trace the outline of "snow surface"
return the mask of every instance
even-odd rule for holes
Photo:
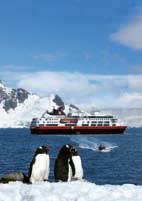
[[[3,82],[2,84],[0,80],[0,89],[1,89],[8,94],[9,93],[10,93],[12,89],[8,87],[4,86]]]
[[[142,201],[142,186],[137,186],[132,184],[116,185],[97,185],[92,183],[81,181],[83,182],[77,181],[73,181],[75,182],[61,183],[55,183],[43,182],[30,185],[19,183],[21,182],[12,182],[8,184],[0,184],[0,201]]]

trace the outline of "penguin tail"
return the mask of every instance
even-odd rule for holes
[[[23,174],[23,183],[31,184],[29,180],[29,178],[24,172]]]

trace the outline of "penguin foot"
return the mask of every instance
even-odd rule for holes
[[[42,181],[46,182],[49,180],[45,179]]]

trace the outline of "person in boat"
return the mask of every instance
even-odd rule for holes
[[[106,148],[106,146],[102,144],[100,144],[98,148],[99,151],[105,150]]]

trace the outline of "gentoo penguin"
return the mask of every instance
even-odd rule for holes
[[[72,157],[71,158],[73,162],[74,169],[74,173],[72,177],[72,180],[82,180],[83,178],[83,170],[81,158],[78,154],[78,151],[74,148],[72,148]]]
[[[74,174],[74,167],[73,163],[71,159],[72,155],[72,146],[68,144],[67,144],[63,146],[60,150],[56,160],[55,159],[54,174],[55,180],[56,182],[61,181],[71,181],[71,179]]]
[[[9,173],[5,175],[0,178],[0,183],[7,183],[13,181],[20,181],[24,183],[28,183],[28,178],[24,173],[20,172],[12,172],[10,173]]]
[[[30,167],[28,175],[29,181],[29,183],[34,183],[36,182],[48,180],[49,172],[49,162],[50,164],[49,155],[48,153],[49,151],[48,147],[44,146],[39,146],[41,147],[38,147],[34,156],[30,164]]]

